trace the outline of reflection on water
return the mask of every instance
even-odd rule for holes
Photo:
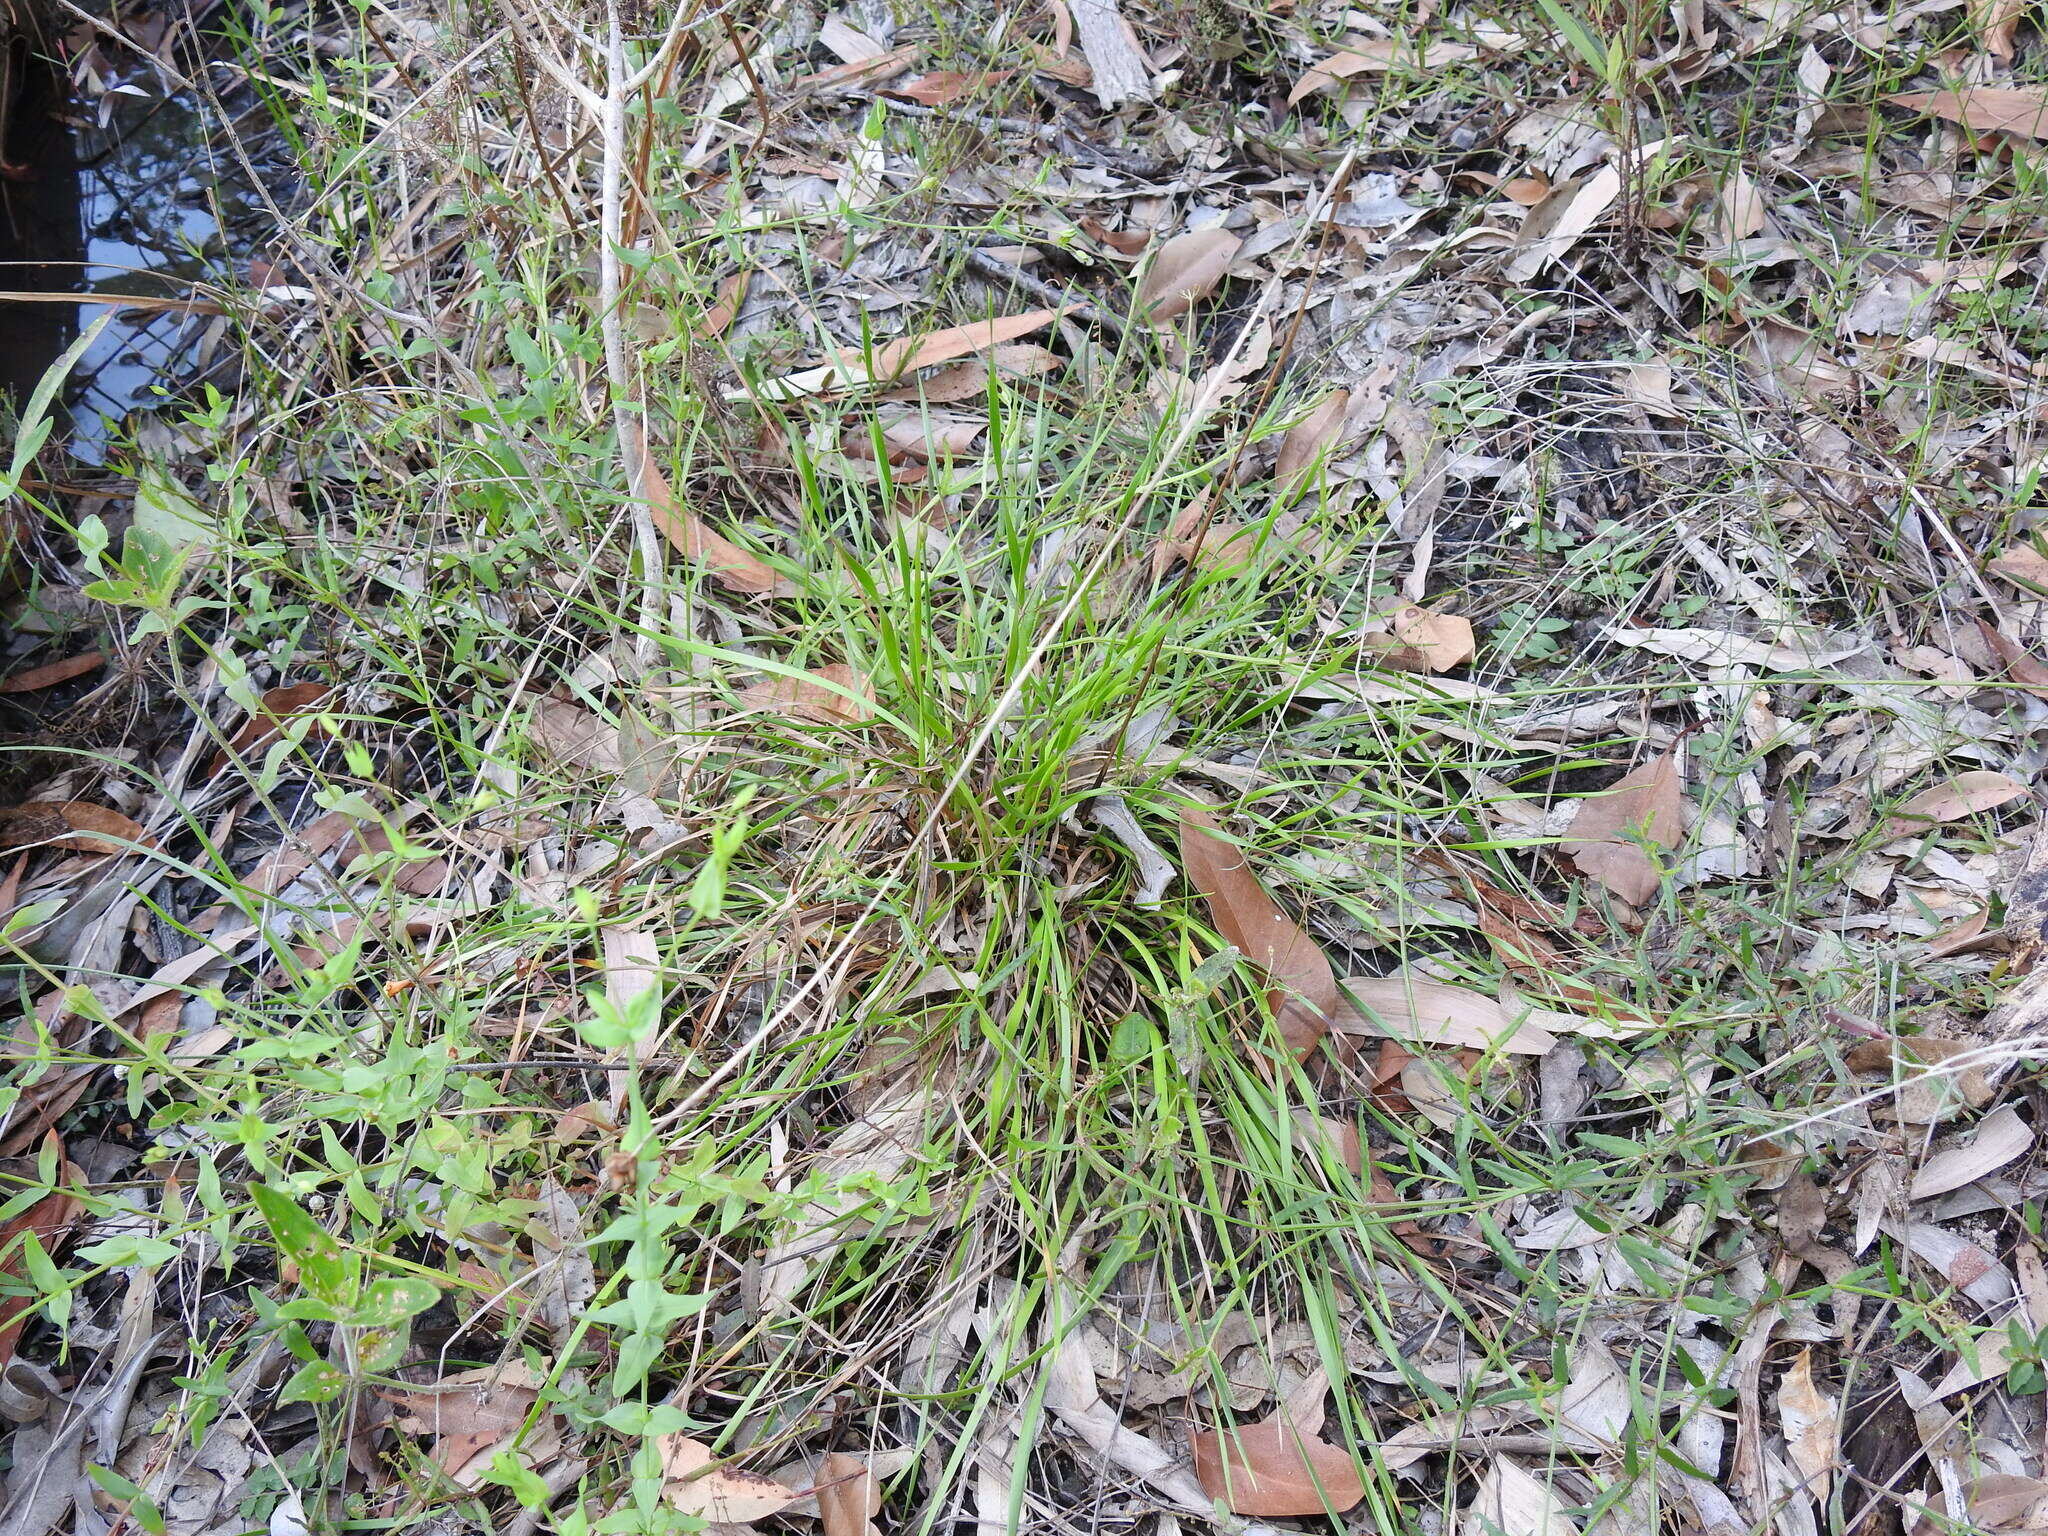
[[[36,58],[26,37],[0,38],[7,55],[0,67],[0,157],[0,288],[33,293],[56,293],[75,288],[85,251],[77,172],[70,135],[55,116],[62,104],[62,78],[55,69]],[[64,304],[0,302],[0,384],[18,408],[45,368],[77,334],[78,309]]]
[[[260,206],[210,116],[186,93],[172,90],[148,61],[139,59],[117,80],[126,88],[100,99],[60,107],[72,130],[47,132],[49,159],[36,167],[35,179],[8,188],[44,199],[43,207],[17,227],[30,238],[69,248],[32,257],[6,249],[25,234],[0,232],[0,261],[29,259],[60,264],[40,268],[50,288],[155,296],[185,296],[192,280],[231,284],[235,260],[261,242],[265,227]],[[81,360],[71,380],[72,453],[88,463],[102,458],[110,430],[133,411],[163,404],[156,387],[172,388],[199,369],[208,326],[219,340],[221,321],[174,312],[129,310],[120,312]],[[35,339],[10,347],[5,384],[18,400],[79,325],[103,312],[101,306],[39,306],[26,323],[42,327]],[[31,305],[0,305],[10,321]],[[9,276],[0,286],[26,288],[32,284]],[[208,64],[181,60],[186,70]]]

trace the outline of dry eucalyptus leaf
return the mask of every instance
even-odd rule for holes
[[[1918,1200],[1949,1192],[1986,1176],[2029,1151],[2035,1144],[2035,1133],[2016,1108],[2007,1104],[1986,1117],[1966,1144],[1949,1147],[1926,1159],[1909,1188],[1909,1198]]]
[[[673,547],[690,559],[702,562],[719,584],[732,591],[751,594],[776,592],[783,582],[779,574],[762,560],[714,531],[676,497],[648,451],[642,449],[641,484],[656,527]]]
[[[1405,671],[1440,674],[1472,660],[1477,650],[1471,622],[1461,616],[1435,612],[1409,603],[1369,625],[1361,635],[1362,649],[1379,664]]]
[[[1566,1512],[1567,1506],[1547,1480],[1540,1480],[1512,1459],[1497,1456],[1458,1522],[1457,1536],[1579,1536],[1578,1528]]]
[[[849,666],[839,662],[799,676],[773,674],[741,691],[740,703],[749,710],[779,712],[799,721],[831,726],[864,724],[876,718],[873,686]]]
[[[1959,773],[1947,782],[1919,792],[1900,804],[1882,827],[1882,836],[1897,837],[1928,831],[1932,825],[1957,821],[2001,806],[2028,795],[2029,787],[2006,774],[1989,770],[1976,770]]]
[[[1791,1461],[1802,1478],[1804,1488],[1817,1502],[1826,1503],[1838,1449],[1838,1412],[1835,1403],[1817,1388],[1812,1375],[1812,1350],[1803,1348],[1780,1382],[1778,1400],[1781,1427]]]
[[[1274,478],[1284,490],[1292,490],[1311,476],[1318,465],[1341,441],[1351,397],[1349,389],[1337,389],[1285,434],[1275,465]]]
[[[2005,132],[2036,139],[2048,138],[2048,91],[2041,87],[2009,87],[1977,86],[1896,94],[1885,98],[1890,105],[1926,113],[1978,133]]]
[[[882,1512],[881,1486],[866,1463],[853,1456],[836,1452],[825,1455],[819,1463],[814,1489],[825,1536],[879,1536],[873,1519]]]
[[[1217,931],[1275,984],[1267,997],[1283,1039],[1299,1057],[1312,1051],[1329,1027],[1338,1002],[1335,977],[1326,957],[1305,931],[1279,908],[1246,864],[1242,849],[1224,839],[1212,818],[1201,808],[1187,805],[1181,812],[1180,847],[1183,869],[1191,883],[1205,895]]]
[[[0,810],[0,849],[39,846],[89,853],[119,853],[131,851],[131,844],[150,849],[157,845],[134,820],[116,811],[86,800],[32,802]]]
[[[1633,769],[1602,794],[1586,796],[1559,846],[1582,873],[1597,880],[1619,898],[1638,907],[1655,896],[1661,882],[1657,865],[1633,838],[1639,837],[1660,848],[1674,848],[1682,837],[1682,793],[1675,750]]]
[[[675,1510],[716,1522],[742,1524],[776,1514],[797,1501],[802,1495],[766,1477],[725,1466],[713,1467],[714,1455],[709,1446],[680,1434],[659,1436],[663,1470],[663,1497]]]
[[[1517,1054],[1542,1055],[1556,1045],[1556,1036],[1544,1025],[1557,1014],[1522,1007],[1512,1009],[1478,991],[1401,975],[1389,978],[1353,977],[1341,982],[1341,995],[1356,1007],[1341,1008],[1335,1026],[1344,1032],[1382,1034],[1406,1043],[1484,1050],[1498,1048]]]
[[[1178,316],[1215,290],[1243,242],[1226,229],[1215,227],[1178,235],[1164,243],[1148,267],[1137,291],[1136,309],[1155,324]]]
[[[1364,1487],[1351,1454],[1313,1435],[1306,1434],[1284,1412],[1258,1424],[1220,1431],[1194,1430],[1188,1433],[1195,1473],[1204,1491],[1237,1514],[1271,1517],[1313,1515],[1350,1510],[1364,1497]]]
[[[1539,276],[1549,265],[1570,250],[1610,209],[1621,193],[1621,175],[1613,166],[1603,166],[1582,180],[1559,186],[1531,210],[1518,237],[1519,248],[1507,263],[1503,274],[1510,283],[1527,284]]]
[[[1418,67],[1428,72],[1477,59],[1479,50],[1473,45],[1444,41],[1432,42],[1422,46],[1396,39],[1378,39],[1332,54],[1305,71],[1289,94],[1288,105],[1295,105],[1316,91],[1362,74],[1388,72],[1398,67]]]

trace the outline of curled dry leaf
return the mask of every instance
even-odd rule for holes
[[[917,60],[920,50],[916,45],[906,45],[871,58],[846,61],[798,78],[792,85],[805,89],[820,90],[855,84],[872,84],[892,77],[911,67]]]
[[[1179,841],[1183,869],[1191,883],[1204,895],[1217,930],[1274,984],[1267,997],[1282,1037],[1299,1058],[1307,1056],[1326,1033],[1338,1006],[1337,981],[1326,957],[1302,927],[1281,910],[1246,864],[1242,850],[1225,839],[1206,810],[1190,805],[1182,810]]]
[[[1655,896],[1661,879],[1657,866],[1635,839],[1666,849],[1676,846],[1682,835],[1682,793],[1675,750],[1630,771],[1604,793],[1587,796],[1558,847],[1586,875],[1597,880],[1620,899],[1639,906]]]
[[[1536,206],[1549,196],[1552,189],[1551,182],[1540,174],[1511,179],[1500,184],[1498,189],[1508,200],[1526,208]]]
[[[98,652],[89,652],[26,669],[0,682],[0,694],[13,694],[37,691],[97,671],[105,665],[106,657]]]
[[[1136,299],[1137,310],[1155,324],[1174,318],[1214,291],[1225,275],[1242,243],[1238,237],[1219,226],[1178,235],[1163,244],[1139,284]]]
[[[799,721],[831,726],[863,724],[875,718],[874,689],[867,679],[842,662],[799,676],[773,674],[743,690],[739,700],[747,709],[779,712]]]
[[[672,546],[689,559],[702,562],[721,585],[732,591],[750,594],[775,592],[783,581],[775,570],[757,557],[715,532],[676,498],[649,451],[642,449],[641,484],[656,526]]]
[[[1352,1509],[1364,1496],[1364,1487],[1351,1454],[1314,1435],[1306,1433],[1282,1413],[1258,1424],[1219,1431],[1196,1430],[1189,1433],[1195,1473],[1204,1491],[1237,1514],[1269,1517],[1315,1515]]]
[[[816,40],[843,62],[852,63],[871,60],[883,56],[887,50],[881,42],[851,24],[843,15],[834,14],[827,17],[819,27]]]
[[[1989,770],[1975,770],[1959,774],[1949,781],[1917,793],[1898,806],[1882,827],[1882,836],[1898,837],[1928,830],[1931,826],[1960,820],[2023,798],[2029,793],[2027,786],[2006,774]]]
[[[714,1452],[701,1442],[679,1434],[661,1436],[658,1440],[663,1468],[663,1499],[679,1512],[723,1524],[744,1524],[781,1512],[803,1495],[767,1477],[726,1466],[713,1466]]]
[[[1362,74],[1387,72],[1399,65],[1436,70],[1478,58],[1477,47],[1443,40],[1420,47],[1394,39],[1375,40],[1330,55],[1306,71],[1288,95],[1288,105],[1295,105],[1316,91]]]
[[[1980,32],[1986,50],[1996,59],[2009,64],[2014,57],[2017,28],[2029,6],[2029,0],[1969,0],[1968,11],[1972,23]]]
[[[1938,117],[1977,133],[2005,132],[2036,139],[2048,138],[2048,91],[2041,87],[1971,87],[1897,94],[1886,98],[1888,104]]]
[[[1361,637],[1364,650],[1380,665],[1421,673],[1442,673],[1472,660],[1477,651],[1471,621],[1455,615],[1434,612],[1409,603],[1366,626]]]
[[[2016,1108],[2007,1104],[1986,1117],[1967,1144],[1947,1148],[1926,1159],[1909,1188],[1909,1198],[1918,1200],[1949,1192],[1989,1175],[2029,1151],[2035,1145],[2035,1133]]]
[[[1778,1392],[1779,1419],[1789,1455],[1807,1493],[1825,1505],[1838,1449],[1838,1415],[1835,1403],[1819,1390],[1813,1379],[1811,1349],[1803,1349],[1782,1378]]]
[[[130,851],[130,844],[152,849],[156,844],[134,820],[114,810],[88,801],[45,801],[0,810],[0,848],[39,846],[82,852],[111,854]]]
[[[1747,175],[1738,167],[1733,170],[1720,192],[1719,229],[1723,243],[1729,246],[1755,235],[1763,229],[1767,215],[1767,206],[1761,192]]]

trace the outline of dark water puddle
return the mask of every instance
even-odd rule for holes
[[[273,230],[273,221],[225,136],[222,108],[246,131],[263,118],[247,88],[228,90],[217,104],[172,84],[150,58],[80,30],[54,47],[75,64],[87,46],[88,91],[73,93],[67,75],[46,57],[30,60],[14,105],[6,158],[12,166],[0,183],[0,288],[52,294],[84,292],[152,297],[186,297],[193,282],[233,284]],[[214,370],[233,365],[224,320],[172,311],[119,310],[73,371],[68,392],[71,454],[87,464],[102,460],[112,434],[131,414],[161,408],[166,395],[193,389]],[[98,304],[0,302],[0,382],[18,406],[52,360],[107,308]],[[187,80],[230,55],[225,48],[183,48],[176,68]]]

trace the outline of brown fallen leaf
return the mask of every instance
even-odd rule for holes
[[[0,809],[0,848],[43,846],[89,853],[118,853],[130,851],[130,843],[151,849],[158,846],[135,821],[116,811],[88,801],[47,801]]]
[[[1178,560],[1204,570],[1225,570],[1248,564],[1258,552],[1261,531],[1209,514],[1216,490],[1213,484],[1203,489],[1177,516],[1153,551],[1150,564],[1150,577],[1155,583]]]
[[[2021,586],[2048,591],[2048,556],[2043,556],[2030,542],[2022,542],[1990,561],[1987,568],[1992,573]]]
[[[1062,359],[1045,347],[1030,342],[995,346],[983,355],[943,368],[925,379],[898,386],[883,392],[880,398],[887,401],[922,400],[936,405],[986,397],[991,376],[999,380],[1018,379],[1044,374],[1060,367]]]
[[[1929,1157],[1916,1174],[1907,1194],[1911,1200],[1927,1199],[1965,1186],[1998,1170],[2033,1148],[2037,1139],[2033,1129],[2014,1107],[2007,1104],[1987,1115],[1966,1144],[1946,1148]]]
[[[1922,112],[1979,133],[2005,132],[2036,139],[2048,138],[2048,91],[2041,87],[2009,87],[1975,86],[1896,94],[1885,98],[1890,105]]]
[[[1274,468],[1274,478],[1283,491],[1292,491],[1308,480],[1326,457],[1341,441],[1351,397],[1348,389],[1337,389],[1285,434]]]
[[[835,1452],[821,1458],[813,1487],[825,1536],[879,1536],[873,1520],[882,1512],[881,1486],[866,1463],[851,1455]]]
[[[721,285],[716,300],[691,327],[691,335],[698,340],[709,340],[722,334],[731,324],[744,300],[749,280],[749,273],[743,270],[729,275]]]
[[[728,398],[777,401],[838,390],[896,382],[904,374],[990,349],[1044,327],[1059,317],[1059,310],[1045,309],[945,329],[920,337],[902,338],[874,347],[870,353],[854,348],[842,349],[829,360],[801,371],[762,381],[758,387],[729,392]]]
[[[1177,235],[1163,244],[1139,283],[1135,308],[1155,325],[1176,317],[1213,292],[1222,280],[1243,241],[1221,226]]]
[[[764,561],[714,531],[676,498],[649,451],[642,447],[641,484],[657,528],[671,545],[687,558],[703,562],[719,584],[734,592],[759,595],[777,591],[782,584],[782,577]]]
[[[1539,173],[1531,176],[1511,179],[1500,184],[1498,189],[1508,200],[1526,208],[1538,205],[1551,194],[1552,185],[1546,177]]]
[[[701,1442],[677,1433],[657,1439],[662,1459],[664,1499],[676,1510],[722,1524],[745,1524],[780,1512],[804,1496],[766,1477],[736,1469],[728,1465],[713,1466],[714,1452]]]
[[[1986,1071],[1989,1061],[1981,1046],[1940,1037],[1914,1036],[1860,1041],[1846,1053],[1845,1063],[1853,1073],[1886,1077],[1900,1086],[1891,1107],[1895,1118],[1913,1124],[1939,1123],[1965,1108],[1982,1108],[1995,1094]]]
[[[1509,1006],[1472,989],[1407,976],[1346,978],[1339,985],[1340,1003],[1333,1026],[1347,1033],[1383,1034],[1411,1046],[1453,1047],[1476,1050],[1501,1049],[1514,1054],[1542,1055],[1555,1045],[1558,1037],[1548,1026],[1554,1021],[1570,1022],[1569,1016],[1525,1006]]]
[[[1801,1477],[1804,1491],[1825,1507],[1838,1450],[1838,1411],[1835,1403],[1818,1389],[1813,1379],[1811,1349],[1803,1349],[1782,1377],[1777,1395],[1780,1421],[1789,1457]]]
[[[1459,616],[1434,612],[1409,603],[1371,622],[1361,632],[1362,649],[1379,665],[1417,673],[1442,673],[1472,660],[1477,650],[1471,622]]]
[[[106,657],[97,651],[83,654],[29,668],[0,682],[0,694],[14,694],[36,691],[97,671],[106,664]]]
[[[58,1252],[83,1208],[67,1187],[73,1182],[84,1183],[84,1176],[64,1158],[62,1144],[54,1130],[45,1133],[44,1146],[55,1149],[66,1187],[54,1190],[0,1227],[0,1274],[16,1278],[22,1274],[26,1235],[32,1233],[46,1252]],[[25,1293],[0,1297],[0,1370],[4,1368],[13,1358],[29,1310],[37,1301],[36,1295]]]
[[[1634,907],[1642,905],[1656,894],[1660,884],[1659,868],[1634,838],[1668,850],[1682,838],[1682,792],[1674,750],[1628,772],[1606,791],[1585,797],[1558,849],[1582,872]]]
[[[430,1384],[410,1386],[402,1390],[381,1389],[378,1394],[400,1411],[398,1427],[407,1434],[499,1436],[517,1430],[526,1422],[539,1396],[541,1382],[524,1362],[457,1372]]]
[[[1226,840],[1206,810],[1192,805],[1181,810],[1179,846],[1184,874],[1205,897],[1218,932],[1274,983],[1267,1000],[1283,1039],[1299,1058],[1308,1056],[1327,1031],[1340,1003],[1335,976],[1325,955],[1304,930],[1281,910],[1246,864],[1242,850]]]
[[[827,726],[863,724],[875,718],[873,685],[844,663],[835,663],[798,677],[774,673],[740,692],[741,705],[751,710],[778,711],[796,719]]]
[[[1295,105],[1316,91],[1361,74],[1388,72],[1398,65],[1410,65],[1433,71],[1478,58],[1478,49],[1471,45],[1446,41],[1434,42],[1420,48],[1411,43],[1395,39],[1374,40],[1333,54],[1317,63],[1302,75],[1288,96],[1288,105]]]
[[[1092,214],[1084,214],[1079,221],[1082,230],[1094,240],[1121,256],[1134,257],[1142,253],[1150,244],[1153,238],[1152,230],[1142,229],[1113,230]]]
[[[1956,821],[2002,806],[2030,794],[2027,786],[2006,774],[1991,770],[1974,770],[1957,774],[1950,780],[1917,793],[1900,804],[1879,830],[1882,837],[1900,837],[1930,830],[1932,826]]]
[[[261,694],[258,710],[239,728],[228,749],[215,755],[210,772],[216,775],[224,771],[232,759],[230,754],[244,756],[262,750],[282,734],[286,725],[300,717],[319,714],[334,694],[332,684],[306,682],[272,688]],[[316,721],[306,732],[306,740],[320,739],[327,734]]]
[[[1219,1431],[1195,1430],[1189,1432],[1195,1474],[1204,1491],[1237,1514],[1268,1517],[1319,1515],[1349,1510],[1364,1498],[1364,1486],[1351,1455],[1317,1436],[1304,1434],[1283,1412],[1257,1424]]]
[[[884,94],[906,98],[931,107],[944,106],[1011,77],[1012,71],[1001,70],[973,73],[950,71],[934,71],[885,89]]]
[[[1976,625],[1989,650],[2003,663],[2007,674],[2013,682],[2035,688],[2048,687],[2048,665],[2038,660],[2026,649],[1979,617]]]
[[[1722,244],[1732,247],[1740,241],[1755,235],[1763,229],[1767,216],[1767,205],[1761,192],[1749,177],[1737,166],[1720,190],[1718,223]]]
[[[2014,57],[2017,28],[2029,7],[2029,0],[1970,0],[1968,11],[1972,25],[1978,29],[1986,49],[1995,59],[2009,64]]]
[[[815,90],[828,89],[851,84],[872,84],[892,77],[911,67],[917,59],[921,50],[915,45],[907,45],[870,58],[849,60],[798,78],[792,84],[798,88]]]

